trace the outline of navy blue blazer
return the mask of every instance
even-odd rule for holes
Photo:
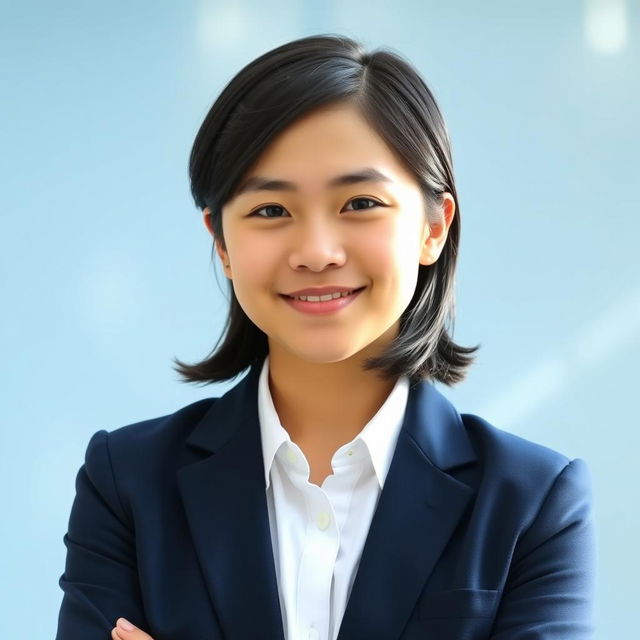
[[[461,414],[430,382],[422,382],[410,388],[406,412],[386,481],[373,517],[339,633],[339,640],[574,640],[592,638],[595,555],[590,472],[583,459],[573,459],[495,427],[474,414]],[[76,479],[76,491],[64,540],[67,550],[65,570],[58,582],[63,591],[56,640],[108,640],[118,617],[124,616],[158,640],[280,640],[284,638],[269,527],[257,406],[259,366],[253,366],[242,380],[221,397],[200,400],[168,415],[92,435]]]

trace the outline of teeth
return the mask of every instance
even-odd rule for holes
[[[332,299],[336,299],[340,297],[345,297],[353,293],[353,291],[349,291],[347,292],[337,292],[321,296],[292,296],[294,299],[313,302],[328,301]]]

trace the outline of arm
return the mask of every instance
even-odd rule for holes
[[[591,480],[587,464],[579,458],[570,462],[557,477],[532,525],[527,529],[517,543],[511,567],[490,640],[591,640],[594,631],[593,610],[596,566],[595,545],[595,531],[591,502]]]
[[[133,524],[121,504],[111,466],[107,432],[103,430],[93,434],[87,447],[84,464],[80,467],[76,479],[76,495],[72,506],[67,533],[63,539],[67,549],[65,571],[58,582],[64,593],[59,614],[56,640],[108,640],[118,618],[124,616],[141,627],[147,628],[138,580]]]

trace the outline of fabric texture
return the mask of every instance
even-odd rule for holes
[[[405,411],[386,479],[374,512],[339,629],[338,640],[585,640],[594,638],[593,605],[596,567],[591,478],[587,464],[502,430],[476,415],[462,414],[428,381],[410,387]],[[63,596],[58,619],[57,640],[108,640],[118,617],[126,617],[157,640],[285,640],[271,535],[258,411],[259,362],[223,397],[203,399],[167,415],[92,435],[76,478],[76,491],[64,540],[67,550],[65,569],[59,581]]]

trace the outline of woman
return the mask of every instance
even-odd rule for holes
[[[474,414],[459,414],[433,383],[455,384],[463,379],[477,349],[456,345],[447,327],[454,315],[454,277],[460,230],[460,215],[447,132],[435,99],[415,69],[395,53],[382,50],[366,54],[358,43],[341,36],[313,36],[285,44],[257,58],[232,79],[208,113],[196,137],[190,160],[191,189],[230,285],[230,309],[223,342],[201,364],[177,366],[188,382],[218,382],[249,373],[223,397],[200,400],[169,415],[93,435],[79,473],[69,526],[58,639],[173,640],[266,638],[371,639],[591,639],[595,561],[590,479],[587,464],[500,430]]]

